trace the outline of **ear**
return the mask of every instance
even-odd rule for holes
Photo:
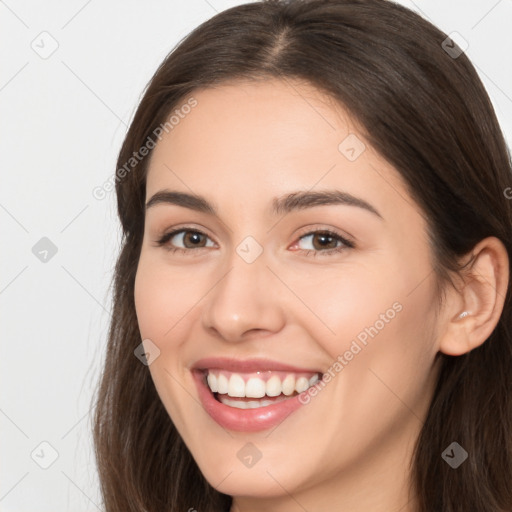
[[[483,344],[494,330],[502,313],[509,282],[509,259],[507,251],[501,240],[495,237],[489,237],[480,241],[466,258],[469,262],[473,259],[472,263],[468,263],[468,268],[463,270],[460,278],[462,283],[456,290],[451,288],[448,292],[438,343],[439,350],[445,354],[455,356],[464,354]],[[460,314],[465,311],[469,313],[461,319]]]

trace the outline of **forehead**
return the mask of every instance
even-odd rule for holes
[[[350,118],[335,101],[309,84],[288,80],[274,80],[256,81],[237,81],[210,88],[196,90],[173,109],[179,111],[190,98],[194,99],[195,105],[187,114],[173,117],[173,124],[163,138],[159,148],[154,153],[159,153],[166,140],[173,143],[177,151],[182,143],[193,144],[203,153],[211,148],[215,148],[215,156],[219,158],[240,154],[252,155],[256,151],[262,159],[264,155],[258,151],[260,147],[280,149],[280,153],[291,150],[296,153],[304,144],[308,147],[320,144],[336,152],[340,136],[355,128]]]
[[[385,210],[386,196],[407,195],[399,174],[372,149],[366,141],[358,124],[339,103],[307,83],[288,80],[268,80],[259,82],[239,81],[194,91],[173,109],[174,113],[193,98],[195,107],[183,109],[173,120],[172,128],[164,134],[153,150],[147,176],[147,198],[163,188],[192,192],[207,196],[214,194],[221,204],[249,197],[255,200],[267,200],[291,190],[319,188],[341,188],[372,200],[380,211]]]

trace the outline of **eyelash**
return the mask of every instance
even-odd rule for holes
[[[355,244],[338,233],[328,229],[320,229],[316,230],[310,231],[299,236],[298,241],[308,236],[318,234],[323,234],[332,237],[343,244],[342,246],[324,250],[314,250],[300,249],[306,256],[310,256],[310,252],[314,258],[319,254],[323,256],[331,255],[340,253],[345,250],[355,248]],[[184,232],[190,232],[199,234],[209,238],[207,234],[197,229],[188,227],[181,227],[181,228],[165,233],[160,239],[156,241],[157,246],[163,247],[168,251],[172,253],[180,252],[181,253],[189,253],[192,251],[197,251],[197,249],[189,248],[173,247],[166,245],[175,235]],[[207,247],[200,247],[198,249],[203,249]]]

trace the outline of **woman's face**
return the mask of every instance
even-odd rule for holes
[[[393,488],[401,481],[430,400],[437,368],[433,363],[437,351],[434,280],[424,220],[396,171],[368,145],[354,121],[339,107],[308,85],[270,80],[263,82],[239,82],[194,92],[196,106],[184,109],[153,150],[147,177],[146,214],[144,239],[135,284],[135,303],[141,335],[152,362],[148,367],[162,402],[207,480],[220,491],[239,498],[293,496],[303,505],[341,493],[340,480],[354,487],[389,481]],[[174,230],[162,246],[157,242]],[[315,385],[316,374],[325,379]]]

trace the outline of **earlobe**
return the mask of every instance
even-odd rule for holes
[[[470,255],[472,261],[471,266],[463,271],[461,278],[463,282],[452,301],[452,307],[448,306],[447,317],[442,336],[438,341],[439,351],[445,354],[455,356],[464,354],[483,344],[489,337],[495,328],[502,313],[509,282],[509,259],[507,251],[502,242],[497,237],[489,237],[477,243]]]

